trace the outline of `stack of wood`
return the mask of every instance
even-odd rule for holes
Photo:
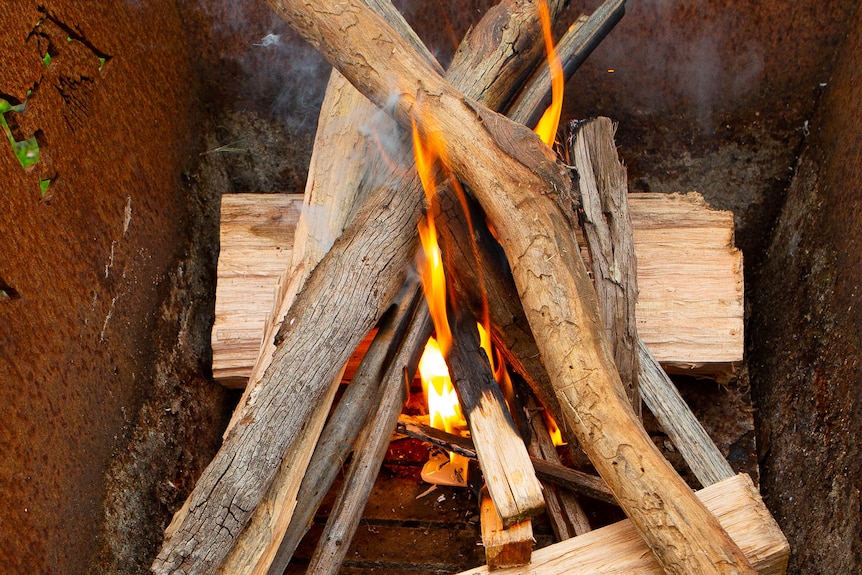
[[[268,0],[274,11],[319,49],[335,67],[323,106],[301,215],[292,197],[225,199],[224,256],[218,294],[240,317],[255,313],[252,292],[265,293],[273,275],[280,275],[271,313],[257,323],[263,338],[224,315],[214,329],[214,353],[226,360],[216,373],[234,384],[247,378],[248,385],[220,450],[172,521],[152,570],[157,573],[281,573],[350,450],[352,461],[308,572],[337,573],[406,398],[404,380],[411,379],[431,328],[428,310],[410,268],[417,249],[417,226],[425,207],[407,138],[388,163],[400,168],[386,180],[369,176],[374,156],[367,126],[391,135],[412,124],[442,142],[449,167],[471,193],[484,217],[472,236],[462,224],[463,212],[437,203],[447,216],[440,234],[460,308],[452,323],[454,341],[448,361],[471,430],[472,449],[482,468],[489,496],[483,504],[483,533],[490,569],[529,563],[533,573],[565,572],[573,564],[583,572],[782,573],[787,554],[786,542],[747,477],[736,477],[676,394],[653,353],[673,365],[712,365],[721,372],[741,357],[741,284],[739,255],[729,248],[731,237],[703,229],[722,226],[696,197],[664,198],[670,217],[661,217],[651,198],[629,199],[609,120],[601,119],[578,127],[566,144],[566,165],[525,126],[542,106],[548,83],[536,3],[503,0],[472,29],[445,73],[387,0]],[[474,318],[480,315],[486,298],[494,342],[569,438],[583,448],[602,479],[562,468],[539,430],[528,453],[479,345]],[[577,505],[538,481],[563,477],[580,492],[614,499],[630,520],[531,554],[529,519],[547,506],[577,514]],[[625,2],[608,0],[592,17],[579,20],[558,45],[570,73],[621,14]],[[639,423],[641,397],[662,422],[708,490],[694,494],[655,448]],[[707,259],[722,279],[722,296],[700,294],[687,263]],[[373,334],[335,410],[329,411],[346,363],[369,333]],[[690,256],[664,256],[672,226],[697,233],[673,241],[691,250]],[[694,315],[668,327],[677,300]],[[723,352],[697,354],[694,334]],[[578,242],[580,220],[592,276],[587,272]],[[551,0],[550,15],[556,19],[565,2]],[[636,310],[639,278],[647,291]],[[281,238],[260,248],[261,238]],[[378,105],[393,119],[380,120]],[[218,343],[238,351],[232,358]],[[704,299],[720,306],[696,305]]]

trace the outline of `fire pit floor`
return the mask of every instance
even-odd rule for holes
[[[428,485],[420,477],[421,468],[428,459],[428,447],[415,439],[395,439],[391,444],[340,574],[418,575],[456,573],[486,563],[481,544],[478,501],[470,489]],[[736,471],[747,473],[756,481],[757,470],[752,419],[745,378],[727,385],[719,385],[709,380],[679,377],[674,379],[688,403]],[[341,484],[339,477],[322,505],[310,530],[298,548],[286,574],[299,575],[305,572]],[[696,489],[699,485],[650,414],[644,411],[644,423],[653,440],[686,480]],[[594,529],[622,519],[621,511],[611,506],[584,498],[583,504]],[[532,520],[537,549],[552,544],[555,538],[547,517],[542,515]]]

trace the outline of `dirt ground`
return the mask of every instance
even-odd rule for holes
[[[0,563],[5,573],[146,574],[169,520],[214,452],[237,395],[212,382],[208,331],[212,324],[219,196],[229,192],[301,192],[328,68],[312,49],[299,42],[262,2],[237,3],[224,0],[113,0],[89,12],[68,0],[29,1],[0,9],[0,52],[5,58],[0,97],[25,111],[5,114],[16,141],[33,136],[40,145],[41,161],[25,169],[7,146],[0,157],[0,392],[4,408],[0,429]],[[860,236],[859,96],[862,24],[854,2],[678,2],[651,0],[631,4],[623,21],[569,84],[565,115],[571,119],[604,114],[619,122],[617,141],[629,171],[630,190],[655,192],[700,191],[714,208],[733,210],[746,265],[748,371],[728,388],[719,404],[695,380],[680,383],[692,404],[717,425],[716,434],[740,439],[721,446],[742,466],[757,452],[763,496],[792,545],[789,573],[853,573],[862,568],[859,437],[862,416],[858,278],[862,267]],[[444,63],[467,26],[491,1],[400,2],[405,13]],[[753,410],[756,432],[729,412],[722,431],[720,410]],[[590,11],[598,2],[573,2],[570,11]]]

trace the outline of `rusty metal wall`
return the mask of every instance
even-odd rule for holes
[[[175,3],[169,0],[84,2],[65,0],[25,1],[0,3],[0,97],[13,105],[26,104],[24,111],[4,114],[17,142],[34,136],[39,145],[40,161],[24,170],[5,134],[0,141],[0,338],[0,567],[4,573],[81,574],[90,564],[102,518],[101,503],[106,487],[103,473],[113,453],[124,445],[152,378],[155,345],[153,333],[168,271],[174,267],[183,234],[184,203],[179,186],[182,171],[193,155],[192,119],[198,114],[194,101],[193,46],[188,45]],[[43,194],[39,182],[50,180]]]

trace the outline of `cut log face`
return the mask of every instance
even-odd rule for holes
[[[733,214],[710,209],[699,195],[629,193],[629,209],[632,217],[638,266],[639,302],[636,311],[639,335],[664,368],[677,372],[691,370],[703,375],[719,375],[732,371],[734,365],[743,359],[743,285],[741,253],[733,245]],[[289,257],[294,219],[302,202],[302,195],[227,194],[222,197],[222,247],[219,263],[215,326],[213,332],[213,376],[227,386],[235,386],[246,380],[257,355],[267,314],[284,260]],[[699,259],[691,262],[673,254],[680,242],[686,242],[688,251],[697,251]],[[267,230],[268,235],[255,234],[255,230]]]

